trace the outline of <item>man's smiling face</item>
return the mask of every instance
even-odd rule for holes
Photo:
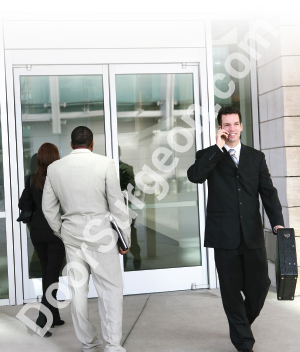
[[[226,144],[231,147],[235,147],[239,142],[242,129],[243,131],[243,126],[239,119],[239,115],[237,114],[230,114],[226,115],[222,115],[222,124],[221,128],[227,131],[228,133],[228,139],[226,139]]]

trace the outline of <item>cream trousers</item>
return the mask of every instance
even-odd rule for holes
[[[87,249],[83,251],[76,247],[65,244],[68,269],[68,279],[71,298],[71,310],[74,327],[77,337],[82,342],[82,351],[99,352],[102,342],[98,337],[98,333],[94,325],[89,321],[88,306],[88,302],[89,278],[91,273],[98,296],[98,304],[101,323],[102,334],[105,341],[107,343],[104,352],[127,352],[120,344],[122,336],[123,293],[123,283],[119,255],[115,253],[103,253],[92,251]]]

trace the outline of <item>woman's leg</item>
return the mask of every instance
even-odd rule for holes
[[[40,302],[48,308],[45,294],[46,292],[45,282],[46,282],[47,265],[48,261],[47,250],[47,245],[44,241],[42,236],[41,235],[41,230],[35,228],[31,228],[30,235],[33,245],[40,261],[42,272],[42,287],[43,291],[42,302]],[[46,316],[40,311],[36,322],[40,327],[44,327],[46,323]]]
[[[60,317],[58,309],[52,306],[47,300],[46,293],[50,285],[58,282],[60,270],[65,256],[65,251],[63,242],[53,234],[52,230],[31,228],[31,238],[36,251],[41,263],[42,269],[42,277],[43,293],[42,304],[48,308],[52,312],[53,316],[53,322],[60,320]],[[46,323],[46,318],[44,314],[40,312],[37,322],[38,325],[43,327]],[[52,297],[56,298],[57,290],[53,290]]]
[[[49,241],[47,247],[47,259],[48,257],[46,273],[45,290],[46,290],[54,283],[59,283],[59,276],[63,261],[65,257],[65,248],[63,243],[59,238],[54,238],[53,241]],[[60,320],[60,316],[58,308],[54,307],[48,302],[47,302],[53,315],[53,323],[54,323]],[[51,292],[53,298],[56,300],[57,288]]]

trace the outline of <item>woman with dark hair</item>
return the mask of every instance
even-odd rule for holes
[[[27,178],[25,188],[19,201],[19,208],[22,209],[26,201],[32,197],[34,205],[34,211],[30,225],[30,236],[34,247],[41,263],[42,271],[42,283],[43,291],[42,304],[50,310],[53,316],[53,321],[52,328],[56,325],[63,325],[65,321],[61,320],[58,308],[53,307],[48,301],[46,297],[47,290],[51,284],[58,283],[60,270],[64,259],[65,253],[64,245],[60,238],[54,235],[52,230],[46,220],[42,211],[42,197],[47,171],[47,167],[53,162],[60,159],[58,148],[54,145],[50,143],[44,143],[38,150],[36,162],[37,168],[35,173]],[[41,311],[36,322],[37,325],[43,328],[46,324],[47,318]],[[52,295],[56,301],[57,290],[52,290]],[[49,331],[43,337],[48,337],[52,335]]]

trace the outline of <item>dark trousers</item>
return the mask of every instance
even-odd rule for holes
[[[141,259],[140,252],[141,254],[141,249],[138,243],[137,236],[137,230],[134,225],[135,224],[135,220],[133,218],[131,225],[131,244],[130,251],[134,258],[133,261],[133,265],[135,270],[139,270],[141,267]],[[126,266],[128,259],[128,255],[127,252],[124,256],[124,268],[126,268]]]
[[[247,248],[243,240],[237,249],[230,250],[224,249],[215,249],[215,260],[219,278],[221,294],[223,305],[229,324],[231,341],[237,350],[246,349],[251,349],[255,341],[254,337],[251,330],[251,325],[259,314],[264,304],[270,284],[270,280],[268,276],[268,267],[265,247],[252,250]],[[240,293],[243,292],[245,301]]]
[[[42,271],[42,282],[43,292],[42,303],[52,312],[53,318],[53,322],[60,320],[60,316],[58,308],[53,307],[46,298],[46,294],[47,290],[52,283],[57,283],[59,279],[59,275],[61,268],[65,255],[65,250],[63,242],[59,238],[53,234],[52,230],[43,229],[31,228],[30,235],[32,242],[41,263]],[[41,312],[37,321],[38,325],[43,327],[46,323],[46,317]],[[57,290],[52,290],[52,297],[56,299]]]

